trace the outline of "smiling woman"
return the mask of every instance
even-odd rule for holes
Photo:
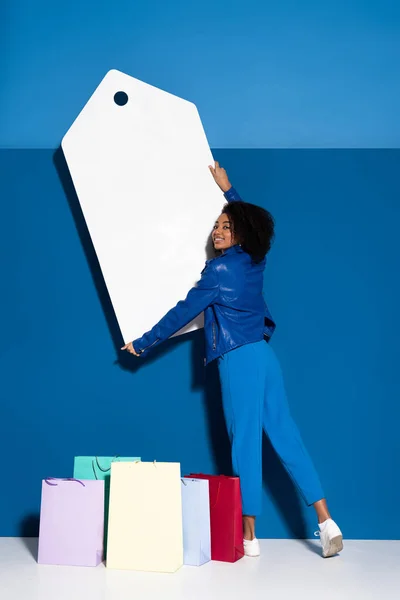
[[[230,183],[226,171],[217,163],[209,169],[228,202],[214,226],[212,237],[217,256],[208,261],[196,286],[149,331],[123,348],[137,356],[142,356],[175,333],[203,311],[206,343],[206,362],[217,361],[220,376],[225,419],[232,447],[233,472],[240,478],[243,513],[243,542],[245,554],[252,557],[260,555],[260,546],[255,534],[255,519],[261,512],[262,476],[262,430],[268,435],[275,450],[308,506],[313,505],[317,513],[323,557],[329,557],[343,549],[342,532],[331,518],[318,476],[290,413],[279,362],[268,342],[275,329],[275,324],[263,298],[263,280],[266,258],[274,236],[274,221],[269,212],[262,208],[243,201]]]

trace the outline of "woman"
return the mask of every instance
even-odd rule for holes
[[[255,534],[255,517],[261,513],[262,485],[262,430],[264,429],[288,473],[308,506],[314,505],[318,519],[323,557],[330,557],[343,549],[342,533],[330,516],[324,494],[317,474],[290,414],[285,394],[283,379],[278,361],[268,342],[275,328],[275,324],[263,299],[263,274],[269,249],[274,236],[274,221],[269,212],[260,207],[243,202],[230,183],[225,170],[216,162],[210,171],[228,201],[213,228],[212,238],[217,257],[207,261],[200,280],[189,292],[185,300],[178,303],[148,332],[122,348],[137,356],[144,356],[153,348],[167,339],[204,311],[204,328],[206,340],[206,363],[217,360],[220,375],[224,412],[232,449],[233,471],[240,479],[243,510],[243,532],[245,555],[257,557],[260,553],[259,542]]]

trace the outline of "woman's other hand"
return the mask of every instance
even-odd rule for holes
[[[215,181],[220,188],[224,193],[228,191],[232,186],[229,180],[225,169],[219,166],[219,162],[215,161],[215,167],[209,166],[210,171]]]
[[[123,347],[122,346],[121,350],[125,350],[134,355],[138,357],[139,356],[140,356],[135,350],[132,343],[133,342],[129,343]]]

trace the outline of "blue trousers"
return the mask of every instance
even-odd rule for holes
[[[285,468],[307,505],[311,505],[325,496],[312,461],[303,444],[299,431],[291,416],[286,396],[283,379],[279,363],[271,346],[264,341],[244,345],[225,354],[218,359],[224,412],[228,432],[232,447],[232,462],[234,474],[240,478],[243,511],[244,515],[256,516],[261,513],[262,493],[262,433],[264,429]]]

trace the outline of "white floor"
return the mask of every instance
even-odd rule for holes
[[[262,540],[262,557],[255,559],[245,558],[234,564],[211,562],[201,567],[184,567],[174,574],[162,574],[107,570],[104,565],[94,568],[44,566],[36,563],[37,540],[33,538],[0,538],[0,600],[154,600],[211,600],[215,599],[312,600],[351,600],[400,600],[400,541],[346,541],[344,549],[340,556],[324,560],[320,557],[318,541],[276,540]]]

